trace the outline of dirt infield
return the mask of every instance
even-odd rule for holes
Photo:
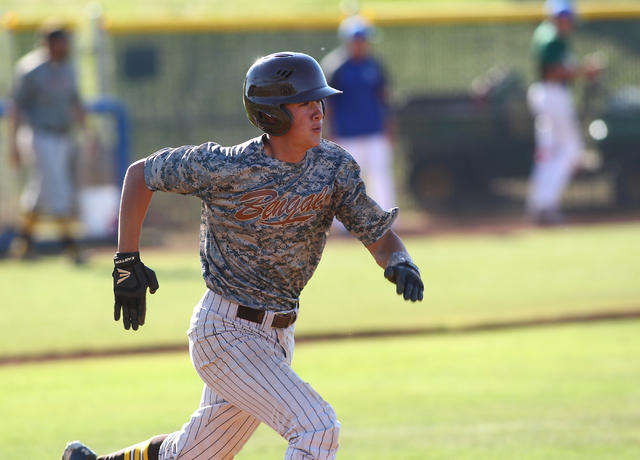
[[[429,236],[477,234],[500,235],[510,235],[540,229],[541,227],[533,224],[524,217],[521,212],[511,212],[500,214],[490,214],[477,216],[473,214],[452,217],[431,215],[420,212],[410,212],[402,214],[395,232],[402,236],[418,236],[425,235]],[[640,212],[636,210],[605,210],[607,211],[593,212],[585,211],[568,213],[565,221],[561,226],[583,226],[609,224],[616,224],[640,222]]]
[[[451,327],[430,327],[414,329],[406,329],[371,331],[364,331],[349,333],[309,335],[296,337],[296,344],[328,341],[398,337],[440,335],[461,334],[479,332],[571,324],[602,322],[640,319],[640,309],[624,311],[553,317],[554,318],[537,318],[517,321],[501,322],[490,322]],[[12,356],[0,357],[0,366],[26,364],[40,362],[103,358],[137,355],[169,353],[174,352],[188,352],[188,347],[186,343],[141,348],[75,351],[62,353],[47,353],[34,355]]]

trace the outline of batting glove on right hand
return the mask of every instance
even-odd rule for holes
[[[123,325],[126,330],[130,329],[137,330],[139,326],[144,325],[146,314],[146,292],[148,286],[150,294],[154,294],[159,287],[158,281],[154,271],[143,264],[140,260],[139,252],[133,253],[117,253],[114,257],[114,270],[112,274],[113,278],[115,303],[114,304],[114,320],[119,322],[122,310]]]
[[[402,254],[399,262],[388,266],[385,270],[384,275],[388,280],[396,285],[396,291],[398,295],[403,294],[404,299],[414,302],[423,300],[424,285],[421,279],[418,267],[409,260],[405,260]]]

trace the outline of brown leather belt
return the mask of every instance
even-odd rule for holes
[[[246,306],[240,305],[239,304],[236,317],[259,324],[263,323],[266,311],[251,308]],[[286,328],[292,325],[297,319],[297,311],[293,311],[288,313],[276,313],[271,324],[271,328]]]

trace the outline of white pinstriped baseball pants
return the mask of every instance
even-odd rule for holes
[[[284,329],[270,328],[273,313],[268,312],[262,325],[236,318],[237,304],[228,301],[208,289],[194,310],[189,331],[190,353],[194,367],[205,384],[200,405],[180,431],[170,434],[161,445],[159,460],[227,460],[235,457],[263,421],[290,442],[284,460],[324,460],[335,459],[338,448],[338,436],[340,425],[332,408],[310,385],[302,380],[291,368],[294,326]]]

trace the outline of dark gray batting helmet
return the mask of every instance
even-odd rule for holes
[[[266,133],[276,136],[284,135],[290,128],[293,120],[290,113],[282,104],[310,102],[323,99],[342,92],[329,86],[320,66],[315,59],[303,53],[291,52],[280,52],[263,57],[256,61],[249,69],[244,82],[243,95],[244,106],[249,120],[257,127]]]

